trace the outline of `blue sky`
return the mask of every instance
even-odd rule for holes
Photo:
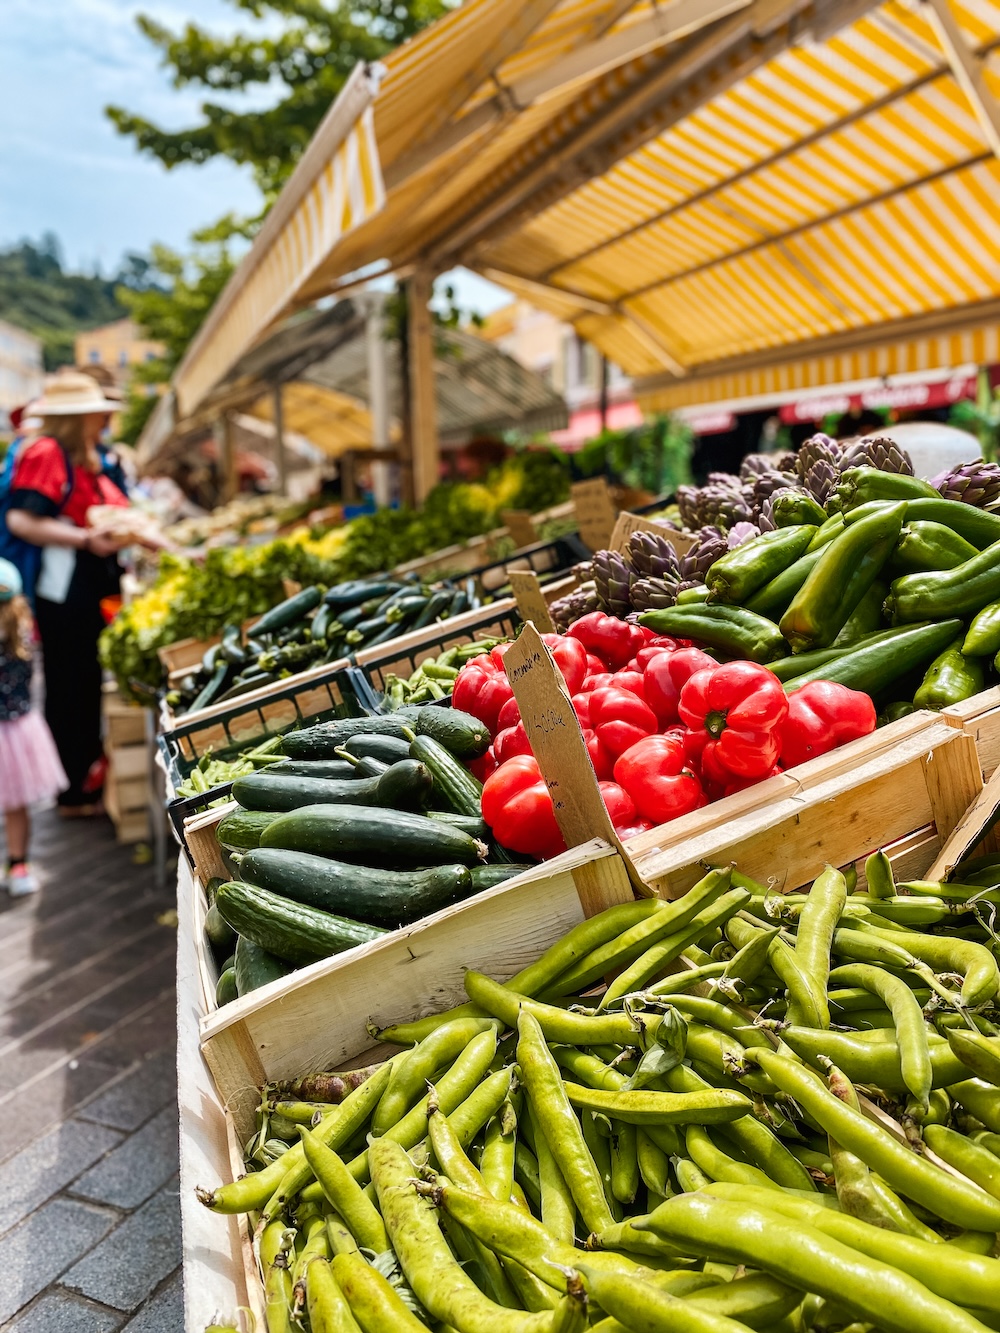
[[[248,214],[257,208],[258,196],[248,171],[222,161],[167,171],[157,162],[139,155],[130,140],[119,136],[102,112],[107,103],[119,104],[171,129],[190,122],[204,93],[197,89],[174,89],[158,61],[158,53],[135,27],[135,14],[143,11],[174,30],[195,16],[202,26],[224,33],[251,21],[221,0],[0,0],[0,245],[55,231],[69,266],[113,272],[125,250],[144,250],[155,240],[182,249],[190,232],[229,211]],[[458,283],[460,301],[486,312],[504,300],[497,289],[470,274]],[[253,95],[266,100],[266,89]]]

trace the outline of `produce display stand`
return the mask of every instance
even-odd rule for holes
[[[466,542],[440,549],[395,567],[392,572],[396,574],[418,573],[423,576],[439,570],[453,570],[466,574],[483,562],[483,558],[496,543],[509,538],[513,539],[513,535],[505,525],[487,533],[470,539]],[[532,527],[536,530],[546,522],[562,520],[574,517],[574,507],[572,501],[568,501],[529,516]]]
[[[185,1326],[189,1333],[200,1333],[219,1312],[231,1318],[238,1306],[249,1306],[264,1329],[262,1296],[245,1219],[212,1214],[197,1201],[193,1190],[243,1173],[242,1143],[251,1133],[261,1083],[305,1069],[342,1068],[378,1062],[396,1048],[373,1045],[365,1024],[419,1016],[464,999],[463,972],[470,959],[494,975],[511,975],[585,917],[632,896],[624,867],[614,850],[597,840],[505,883],[369,944],[303,969],[211,1014],[207,1010],[201,964],[203,896],[199,882],[182,861],[178,889],[178,1058],[181,1165],[180,1187],[185,1273]]]

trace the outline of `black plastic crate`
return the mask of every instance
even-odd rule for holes
[[[482,595],[496,596],[509,585],[508,569],[533,570],[543,582],[560,576],[577,563],[591,558],[591,554],[576,533],[572,533],[546,542],[542,542],[523,548],[505,557],[470,570],[455,582],[461,584],[466,578],[475,578]]]
[[[357,665],[347,669],[353,678],[350,688],[355,697],[362,701],[367,711],[381,710],[385,680],[389,674],[407,678],[426,660],[438,657],[449,648],[488,637],[512,638],[522,621],[516,607],[508,598],[491,606],[476,610],[401,637],[397,641],[357,654]]]
[[[370,710],[356,688],[360,683],[356,674],[341,663],[322,672],[310,672],[275,684],[265,697],[252,701],[236,698],[227,707],[200,718],[180,719],[159,737],[159,746],[168,778],[174,789],[191,773],[201,758],[210,753],[215,758],[235,758],[242,751],[299,726],[341,717],[362,716]],[[192,797],[176,797],[166,806],[178,840],[182,840],[183,820],[228,793],[231,784],[223,784]]]

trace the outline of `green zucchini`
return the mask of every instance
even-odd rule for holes
[[[378,938],[386,932],[381,929],[300,904],[252,885],[233,882],[221,886],[218,897],[220,911],[239,934],[277,957],[293,964],[304,964],[339,953]]]
[[[492,888],[532,868],[532,866],[525,864],[490,864],[474,867],[470,872],[474,891],[477,892]]]
[[[428,818],[444,823],[461,830],[473,838],[486,842],[489,838],[489,828],[481,817],[468,816],[449,811],[430,810],[426,812]]]
[[[290,969],[287,963],[275,956],[253,941],[241,935],[238,940],[233,968],[237,995],[242,996],[271,982],[287,975]]]
[[[236,981],[235,967],[231,967],[222,971],[217,982],[215,997],[218,1007],[229,1003],[238,998],[238,991]]]
[[[303,590],[275,606],[250,627],[249,633],[255,637],[265,634],[276,633],[295,624],[316,608],[322,599],[322,593],[318,587],[313,586]]]
[[[242,851],[256,847],[265,829],[279,817],[277,812],[253,811],[239,809],[224,817],[217,828],[217,839],[222,847],[232,851]]]
[[[410,757],[409,743],[405,738],[372,734],[359,733],[348,740],[342,748],[357,758],[372,757],[389,764]]]
[[[306,760],[335,758],[337,750],[354,736],[361,734],[371,735],[375,734],[407,739],[411,728],[410,720],[397,716],[370,716],[372,717],[341,719],[289,732],[283,738],[283,751],[288,758]]]
[[[459,759],[473,760],[482,756],[489,747],[491,740],[489,731],[481,721],[458,709],[430,706],[423,706],[413,710],[415,725],[412,729],[418,734],[432,737]]]
[[[378,804],[389,809],[403,810],[418,809],[424,805],[431,795],[434,787],[434,779],[428,766],[414,758],[405,759],[391,765],[376,781],[376,800]]]
[[[264,832],[259,845],[313,853],[364,864],[400,869],[456,863],[472,866],[484,859],[485,847],[461,831],[420,815],[406,812],[348,805],[312,805],[282,815]]]
[[[336,780],[275,774],[270,770],[261,770],[237,779],[233,783],[233,796],[245,809],[283,812],[293,810],[303,806],[321,804],[374,804],[377,800],[377,779],[359,780]]]
[[[420,760],[431,773],[436,790],[441,794],[455,813],[472,817],[481,815],[482,786],[444,746],[431,735],[419,734],[411,743],[410,752],[414,760]]]
[[[474,886],[468,867],[455,864],[414,871],[374,870],[302,852],[273,848],[258,848],[246,856],[240,869],[245,882],[321,910],[349,914],[352,919],[392,929],[413,922],[470,895]]]
[[[236,934],[224,919],[213,901],[207,912],[204,925],[205,934],[217,958],[225,958],[234,948],[236,941]]]

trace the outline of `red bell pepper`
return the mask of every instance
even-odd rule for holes
[[[674,651],[649,649],[641,651],[636,660],[642,660],[644,652],[650,654],[643,664],[644,688],[644,698],[656,715],[660,726],[665,727],[678,721],[678,704],[682,688],[693,674],[701,670],[714,669],[718,664],[708,655],[696,648],[685,648]]]
[[[469,762],[467,766],[472,774],[480,783],[484,783],[489,776],[495,771],[498,765],[493,746],[490,746],[486,752],[476,760]]]
[[[646,642],[646,635],[641,627],[632,625],[602,612],[593,612],[576,621],[568,631],[568,635],[581,642],[588,652],[600,658],[612,672],[625,665]]]
[[[532,750],[523,722],[519,720],[516,724],[498,732],[494,740],[493,748],[499,764],[503,764],[509,759],[517,755],[532,754]]]
[[[593,729],[587,728],[583,733],[593,768],[598,779],[602,781],[611,779],[613,773],[615,758],[602,744]]]
[[[596,674],[602,674],[606,672],[607,668],[603,660],[593,654],[588,652],[587,656],[588,670],[588,676]]]
[[[609,672],[600,672],[586,677],[581,688],[583,692],[591,693],[596,689],[608,687],[613,679],[613,673]]]
[[[591,691],[585,690],[572,696],[571,701],[582,729],[591,727],[590,711]]]
[[[642,699],[624,689],[611,687],[594,691],[591,696],[590,707],[591,723],[601,744],[615,759],[642,737],[653,733],[658,729],[657,717]]]
[[[683,685],[678,704],[679,717],[693,732],[706,734],[701,764],[713,764],[736,779],[762,777],[773,768],[780,751],[780,728],[788,713],[788,702],[781,683],[766,667],[747,661],[738,661],[697,672]]]
[[[599,783],[600,790],[613,827],[619,838],[628,838],[652,826],[641,818],[630,795],[616,782],[604,780]]]
[[[644,700],[644,677],[642,672],[625,668],[613,674],[608,687],[624,689]]]
[[[500,711],[497,722],[497,730],[501,731],[514,725],[521,720],[520,708],[517,699],[512,696],[503,706]]]
[[[848,741],[870,734],[876,727],[876,711],[873,702],[867,694],[830,681],[814,681],[792,692],[788,697],[788,712],[779,730],[781,760],[784,767],[791,767],[828,752]]]
[[[555,819],[552,799],[535,758],[522,754],[506,761],[486,780],[482,795],[483,817],[499,843],[513,851],[547,860],[565,850],[565,842]]]
[[[585,646],[574,638],[556,634],[544,634],[540,637],[550,650],[556,665],[562,674],[570,695],[577,693],[581,688],[589,670],[587,661],[588,655]]]
[[[498,728],[498,717],[503,705],[513,697],[513,691],[502,666],[502,660],[495,660],[494,655],[498,650],[494,649],[490,655],[481,655],[473,658],[462,667],[454,683],[452,699],[454,707],[470,714],[485,724],[495,737]]]
[[[648,736],[634,744],[619,757],[614,768],[614,778],[631,797],[640,815],[653,824],[668,822],[705,804],[705,796],[698,778],[687,766],[682,737],[674,733],[661,736]]]

